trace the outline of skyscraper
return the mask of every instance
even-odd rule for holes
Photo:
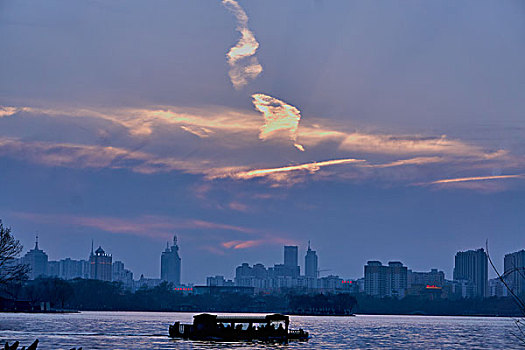
[[[181,283],[181,259],[178,253],[179,248],[177,244],[177,236],[174,236],[173,240],[173,244],[170,248],[168,242],[164,252],[162,252],[161,259],[161,280],[173,283],[175,286],[179,286]]]
[[[294,267],[298,266],[298,247],[296,246],[284,246],[284,265],[288,267]]]
[[[504,258],[504,272],[507,282],[509,286],[515,294],[520,295],[525,295],[525,249],[517,252],[506,254]]]
[[[44,251],[39,249],[38,244],[38,236],[36,236],[35,247],[24,255],[23,259],[23,263],[27,265],[30,269],[29,274],[29,279],[35,279],[41,276],[46,276],[47,272],[48,256]]]
[[[108,254],[100,247],[93,253],[93,246],[90,256],[89,260],[90,264],[90,278],[93,279],[105,281],[112,281],[112,256]]]
[[[311,250],[310,244],[310,240],[308,243],[308,249],[305,258],[305,276],[308,277],[313,278],[317,278],[318,276],[318,258],[316,252],[317,251]]]
[[[465,281],[472,284],[472,297],[479,297],[483,298],[488,296],[488,260],[483,248],[461,252],[457,252],[455,259],[455,263],[453,275],[455,281]]]

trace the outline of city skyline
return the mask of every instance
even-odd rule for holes
[[[459,280],[470,281],[478,286],[472,288],[483,288],[484,292],[472,291],[468,292],[474,295],[487,296],[491,287],[488,282],[497,279],[496,271],[490,270],[484,248],[477,248],[464,251],[456,251],[453,265],[452,273],[444,273],[440,269],[433,267],[425,269],[414,269],[410,266],[408,272],[417,274],[428,270],[443,273],[443,280],[449,275],[449,280],[454,281]],[[273,269],[290,276],[312,278],[313,274],[311,270],[314,265],[316,279],[322,278],[321,273],[326,273],[327,277],[336,277],[342,280],[356,280],[366,278],[366,268],[370,263],[374,266],[387,267],[396,265],[403,266],[403,262],[387,259],[389,263],[385,266],[379,260],[368,260],[365,266],[365,274],[354,276],[344,273],[337,273],[335,269],[319,269],[319,256],[316,250],[311,250],[311,242],[308,240],[303,261],[299,257],[299,246],[284,246],[283,264],[276,264]],[[158,273],[144,276],[143,272],[134,275],[140,276],[140,280],[145,279],[145,284],[153,286],[163,281],[172,282],[175,286],[188,285],[198,285],[212,277],[222,277],[233,280],[237,273],[231,269],[227,272],[211,273],[206,273],[203,278],[196,277],[183,280],[182,273],[182,260],[179,254],[178,239],[174,234],[171,248],[167,241],[165,250],[160,252],[160,261]],[[510,284],[522,291],[522,283],[518,282],[521,276],[514,270],[516,266],[525,266],[525,248],[511,253],[507,252],[501,259],[491,256],[497,269],[500,264],[503,268],[498,270],[499,274],[510,277]],[[34,248],[21,255],[22,260],[36,251],[39,257],[43,253],[48,256],[38,245],[38,236],[36,236]],[[97,252],[93,253],[93,240],[88,260],[78,260],[89,263],[93,257],[99,255],[112,257],[99,246]],[[471,270],[480,258],[474,258],[479,252],[485,261],[481,271]],[[241,264],[248,267],[249,263],[265,268],[273,263],[265,263],[246,260]],[[88,271],[86,275],[81,278],[92,278],[104,280],[104,278],[96,277],[96,272]],[[120,261],[114,261],[120,265],[121,274],[124,269],[124,263]],[[30,270],[29,278],[34,279],[36,274]],[[59,261],[72,260],[70,256],[63,258]],[[472,277],[480,273],[486,277]],[[134,272],[126,269],[131,275],[132,280]],[[480,282],[479,278],[484,278],[486,282]],[[49,263],[57,263],[58,261],[49,260]],[[483,287],[479,287],[479,283],[485,283]],[[311,268],[307,268],[309,260]]]
[[[270,265],[280,257],[276,247],[298,244],[303,252],[309,239],[322,254],[321,267],[340,275],[359,276],[364,261],[400,261],[420,272],[436,268],[451,276],[455,252],[483,247],[488,238],[491,256],[498,257],[525,246],[525,157],[525,76],[522,2],[512,0],[498,7],[492,2],[412,2],[394,3],[309,0],[267,1],[162,2],[151,8],[136,0],[121,5],[55,0],[32,4],[11,0],[4,2],[0,14],[0,43],[3,50],[0,73],[0,217],[27,249],[37,232],[52,259],[61,256],[84,257],[93,238],[138,275],[155,276],[159,268],[158,249],[175,234],[181,239],[182,279],[225,273],[240,261],[252,260]],[[204,255],[214,271],[199,262]]]

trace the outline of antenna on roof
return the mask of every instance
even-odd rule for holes
[[[36,234],[35,246],[35,250],[36,250],[40,249],[38,247],[38,234]]]
[[[92,238],[91,251],[91,255],[95,254],[94,253],[94,241]]]

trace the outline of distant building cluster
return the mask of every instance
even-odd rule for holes
[[[67,280],[79,278],[106,281],[121,282],[125,289],[134,290],[142,288],[152,288],[164,281],[170,282],[177,287],[181,286],[181,259],[178,253],[177,237],[175,235],[172,243],[171,248],[168,243],[166,250],[161,253],[161,278],[146,278],[142,275],[138,280],[133,280],[133,274],[130,270],[126,269],[123,262],[119,261],[113,261],[112,255],[106,253],[103,248],[99,246],[94,252],[93,245],[88,260],[74,260],[70,258],[66,258],[58,261],[49,261],[48,256],[38,245],[38,237],[36,238],[35,247],[27,252],[20,260],[21,263],[26,264],[29,268],[29,273],[28,277],[32,280],[41,277],[57,277]]]
[[[434,268],[427,272],[413,271],[398,261],[391,261],[385,266],[380,261],[370,260],[364,267],[364,277],[354,280],[332,275],[325,277],[319,277],[318,257],[316,251],[312,250],[309,242],[304,261],[305,273],[301,275],[298,263],[298,246],[284,246],[284,263],[267,268],[261,263],[253,264],[243,263],[236,268],[234,280],[228,280],[221,276],[207,276],[206,286],[193,287],[200,292],[219,293],[241,288],[247,293],[270,292],[281,292],[287,290],[298,292],[314,292],[361,293],[380,298],[402,298],[406,296],[425,296],[429,298],[484,298],[494,296],[500,297],[507,296],[507,288],[499,278],[488,280],[488,257],[483,249],[456,252],[453,279],[447,280],[444,272]],[[505,255],[503,280],[516,294],[525,293],[525,250]]]
[[[260,263],[252,265],[247,263],[243,263],[235,269],[235,275],[234,280],[227,280],[222,276],[213,276],[207,277],[206,284],[209,291],[226,291],[233,288],[244,288],[243,290],[248,292],[280,292],[291,289],[306,292],[312,291],[323,292],[333,292],[339,290],[347,290],[345,291],[357,290],[357,285],[352,281],[346,281],[338,276],[319,277],[318,258],[316,251],[312,250],[309,242],[304,261],[305,271],[304,275],[301,275],[298,256],[299,252],[298,246],[284,246],[283,264],[274,264],[273,267],[266,267]],[[202,291],[203,287],[196,286],[194,289]]]

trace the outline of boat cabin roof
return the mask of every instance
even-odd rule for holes
[[[194,316],[194,323],[269,323],[274,321],[278,322],[282,321],[287,322],[289,321],[289,316],[280,314],[258,315],[216,315],[204,313],[205,314],[199,314]]]

